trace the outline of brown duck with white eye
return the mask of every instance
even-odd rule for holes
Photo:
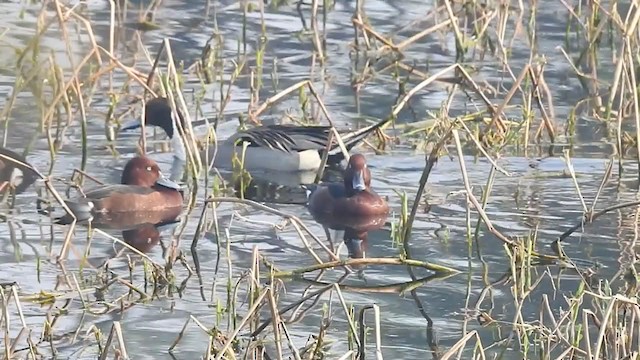
[[[371,189],[371,173],[367,166],[365,157],[359,153],[351,156],[347,167],[344,173],[343,183],[320,184],[310,192],[308,206],[311,213],[318,222],[337,227],[342,223],[354,228],[359,228],[358,223],[369,224],[373,218],[377,224],[382,219],[386,219],[389,209],[387,202]]]
[[[181,187],[163,176],[156,162],[144,156],[139,156],[132,159],[126,164],[122,175],[121,184],[107,185],[96,188],[86,193],[84,197],[66,201],[65,203],[75,215],[78,220],[90,220],[95,216],[107,215],[120,218],[130,217],[143,219],[159,212],[172,212],[177,216],[181,212],[183,203],[183,196]],[[162,217],[167,217],[163,213]]]

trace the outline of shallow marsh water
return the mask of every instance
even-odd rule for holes
[[[414,258],[454,267],[464,273],[420,286],[411,292],[365,290],[366,286],[399,284],[411,278],[405,267],[373,266],[364,269],[364,279],[353,276],[343,283],[345,300],[357,308],[374,303],[380,305],[383,354],[388,358],[433,358],[428,341],[428,320],[421,314],[420,307],[429,315],[440,349],[447,349],[463,336],[463,327],[478,330],[487,344],[509,335],[464,319],[478,315],[472,310],[483,288],[510,269],[501,243],[485,231],[480,238],[484,264],[471,252],[466,239],[467,207],[455,148],[449,148],[452,157],[442,156],[432,173],[425,198],[432,208],[417,214],[410,248]],[[92,324],[107,334],[114,320],[120,320],[131,359],[171,358],[167,351],[190,314],[210,327],[216,322],[216,304],[223,300],[228,275],[227,260],[234,264],[233,279],[250,266],[254,246],[283,271],[307,266],[314,263],[291,226],[279,231],[269,224],[281,222],[280,217],[224,204],[217,209],[222,228],[229,227],[230,251],[217,247],[214,234],[206,234],[196,249],[204,283],[202,293],[196,276],[190,278],[181,294],[137,305],[124,312],[100,316],[84,315],[78,300],[54,328],[59,358],[94,359],[98,351],[87,332]],[[517,152],[498,161],[513,177],[497,176],[486,212],[499,230],[509,235],[527,236],[537,226],[540,251],[581,218],[582,210],[572,179],[563,173],[566,167],[561,154],[546,158],[547,148],[529,149],[528,158]],[[349,49],[353,36],[353,2],[339,0],[327,19],[327,49],[329,56],[322,96],[338,127],[357,127],[360,120],[386,118],[396,100],[398,84],[386,73],[366,84],[357,100],[352,88]],[[17,281],[24,295],[53,290],[61,271],[53,262],[64,237],[64,228],[55,227],[51,249],[48,220],[35,214],[35,190],[19,195],[11,221],[0,227],[0,282]],[[267,10],[264,17],[268,33],[262,100],[275,93],[269,75],[277,58],[278,90],[309,77],[312,46],[309,36],[296,36],[303,28],[293,5]],[[636,228],[634,208],[607,214],[571,237],[565,249],[573,258],[601,263],[600,277],[608,279],[633,257]],[[205,4],[166,0],[155,16],[160,29],[139,34],[153,54],[164,37],[170,37],[175,58],[189,63],[198,56],[212,32],[213,18],[204,19]],[[539,46],[548,58],[547,81],[553,90],[556,121],[566,118],[571,107],[584,96],[576,79],[567,76],[568,64],[554,48],[564,42],[564,9],[555,3],[538,9]],[[398,193],[403,191],[413,200],[424,164],[424,154],[402,143],[377,156],[365,149],[374,178],[373,188],[388,199],[393,210],[388,223],[397,221],[401,205]],[[590,202],[598,190],[611,150],[592,121],[581,119],[571,156],[583,196]],[[124,156],[118,159],[110,155],[104,133],[104,118],[107,102],[95,101],[89,113],[88,133],[90,158],[86,172],[106,181],[115,181],[135,145],[133,136],[121,136],[114,145]],[[11,46],[24,46],[34,32],[33,22],[40,7],[3,2],[4,15],[17,21],[10,23],[2,45],[0,94],[8,95],[13,87]],[[331,358],[338,357],[347,352],[347,323],[335,297],[325,297],[289,329],[297,346],[303,346],[309,335],[316,332],[322,317],[322,303],[331,303],[334,323],[328,336],[332,341]],[[430,8],[422,1],[387,1],[366,1],[366,12],[375,30],[387,33],[422,17]],[[41,112],[33,107],[33,95],[26,93],[17,98],[7,136],[7,147],[21,152],[34,135]],[[66,268],[79,276],[85,268],[81,283],[91,287],[91,266],[97,266],[114,254],[112,242],[97,235],[92,241],[87,265],[80,260],[85,255],[85,232],[78,229]],[[422,67],[428,62],[431,71],[452,64],[455,48],[452,38],[433,36],[412,47],[404,53]],[[548,294],[554,310],[566,306],[562,294],[577,290],[577,275],[552,267],[538,269],[539,276],[549,273],[531,298]],[[226,58],[234,58],[241,34],[243,16],[238,4],[230,1],[217,4],[217,27],[224,39]],[[81,128],[76,122],[67,131],[52,174],[67,178],[81,163]],[[628,161],[622,178],[608,181],[598,201],[609,205],[637,198],[634,162]],[[513,317],[513,297],[508,284],[493,288],[491,302],[485,300],[480,309],[493,308],[492,317],[509,323]],[[208,336],[192,324],[173,354],[180,359],[197,359],[205,352]],[[397,256],[398,252],[388,225],[369,235],[367,257]],[[437,111],[447,96],[443,88],[434,85],[412,101],[412,112]],[[108,41],[109,10],[98,2],[88,2],[88,13],[100,44]],[[477,195],[485,184],[491,167],[487,160],[465,157],[469,177]],[[227,113],[245,112],[249,101],[249,80],[245,77],[235,84]],[[45,172],[50,163],[47,140],[39,135],[27,157],[33,165]],[[189,249],[203,200],[199,198],[183,233],[180,246],[190,263],[194,262]],[[323,239],[323,230],[300,205],[272,205],[283,212],[297,215]],[[310,282],[287,279],[282,305],[298,300]],[[260,30],[260,14],[254,11],[247,16],[248,54],[255,47]],[[28,325],[41,329],[47,308],[25,303],[24,308]],[[297,100],[288,100],[274,107],[263,121],[279,121],[285,112],[298,107]],[[209,85],[203,104],[205,115],[214,115],[220,89]],[[479,74],[492,83],[501,78],[498,63],[484,62]],[[64,45],[54,33],[43,43],[56,54],[64,53]],[[513,64],[526,63],[529,50],[523,45],[513,47]],[[110,270],[122,276],[129,276],[125,258],[111,262]],[[171,154],[155,152],[151,155],[165,170],[171,166]],[[221,126],[221,138],[233,132],[237,119],[230,116]],[[475,110],[461,96],[452,108],[459,114]],[[525,302],[523,314],[535,320],[539,302]],[[328,283],[337,280],[341,273],[333,270],[321,279]],[[398,123],[414,121],[411,111],[402,112]],[[162,254],[159,245],[148,255],[162,263]],[[177,268],[178,284],[188,276],[186,270]],[[185,87],[199,90],[197,81],[190,80]],[[79,328],[81,341],[68,339]],[[518,360],[522,355],[515,350],[507,356]],[[430,273],[415,271],[418,279]],[[74,49],[82,55],[83,44]],[[220,272],[215,269],[220,254]],[[24,8],[24,20],[17,20]]]

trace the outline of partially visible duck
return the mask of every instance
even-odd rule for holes
[[[10,188],[14,189],[16,194],[24,191],[25,190],[38,179],[38,175],[33,171],[32,166],[28,163],[24,157],[11,150],[1,147],[0,148],[0,192],[4,192]]]
[[[128,161],[123,171],[120,184],[100,186],[85,193],[85,197],[64,201],[79,221],[90,221],[97,217],[98,222],[115,223],[119,226],[126,227],[125,223],[138,224],[150,217],[154,218],[158,217],[163,218],[177,217],[182,210],[183,196],[181,187],[163,176],[156,162],[144,156],[138,156]],[[59,223],[66,223],[70,222],[69,216],[60,219]]]
[[[365,157],[361,154],[351,155],[348,165],[343,174],[343,183],[325,183],[315,186],[307,186],[309,193],[308,207],[315,220],[333,229],[342,229],[349,227],[356,229],[368,230],[375,227],[383,225],[390,208],[386,201],[371,189],[371,173],[367,166]]]
[[[231,168],[234,151],[242,159],[243,141],[248,144],[244,157],[244,168],[250,171],[257,170],[266,170],[284,172],[315,171],[319,168],[323,154],[327,147],[331,130],[330,126],[309,126],[265,125],[238,132],[227,139],[219,142],[213,165],[219,168]],[[174,121],[175,116],[167,99],[163,98],[155,98],[147,102],[145,108],[145,124],[161,127],[173,143],[175,157],[186,162],[186,156],[183,144],[176,125],[175,120],[184,122],[184,118],[180,113]],[[364,128],[352,133],[340,134],[347,150],[350,150],[389,120],[384,120],[376,124]],[[335,140],[330,148],[327,165],[337,164],[344,160],[344,156]],[[121,130],[127,130],[137,128],[142,125],[139,119],[123,125]],[[213,157],[213,145],[209,150],[208,158]]]

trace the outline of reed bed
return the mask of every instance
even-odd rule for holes
[[[357,0],[351,20],[354,32],[349,45],[352,68],[349,75],[357,107],[369,86],[385,87],[397,95],[393,105],[379,117],[391,120],[365,147],[381,154],[401,143],[425,154],[425,167],[414,191],[389,198],[395,212],[389,226],[398,251],[395,256],[349,260],[296,215],[256,201],[230,196],[232,187],[212,172],[198,150],[218,145],[213,126],[206,139],[197,139],[191,126],[191,113],[213,122],[234,118],[243,126],[260,124],[266,113],[279,111],[280,102],[298,105],[286,117],[298,123],[329,123],[333,140],[347,153],[326,100],[330,86],[325,68],[336,55],[326,46],[334,2],[235,2],[225,6],[213,1],[201,5],[213,30],[198,59],[179,64],[170,38],[149,45],[142,32],[163,28],[153,20],[164,5],[160,1],[132,12],[130,2],[109,2],[109,31],[105,41],[98,41],[90,11],[82,1],[74,5],[54,0],[43,2],[33,26],[35,35],[17,53],[14,85],[1,114],[5,121],[3,145],[7,144],[19,95],[30,94],[40,115],[39,134],[48,140],[51,167],[37,172],[45,185],[42,197],[64,208],[62,189],[85,187],[90,153],[88,122],[95,119],[94,103],[102,103],[106,144],[117,157],[115,130],[123,118],[137,115],[150,96],[163,95],[186,117],[184,136],[189,163],[183,179],[189,187],[184,220],[163,244],[161,257],[151,256],[100,229],[82,229],[74,223],[65,229],[64,239],[49,231],[49,256],[34,264],[35,273],[56,272],[57,286],[33,294],[21,290],[20,279],[8,279],[0,287],[1,355],[3,359],[51,358],[62,354],[103,359],[127,359],[135,345],[121,325],[130,311],[168,301],[175,305],[196,281],[201,299],[210,307],[210,316],[184,314],[182,327],[165,351],[178,358],[192,332],[206,339],[197,350],[204,359],[304,359],[385,357],[385,336],[381,325],[386,316],[374,296],[391,292],[413,300],[425,322],[428,355],[436,359],[525,358],[635,359],[640,353],[636,256],[611,278],[598,278],[598,265],[575,259],[563,247],[577,230],[588,231],[589,225],[605,214],[627,208],[637,210],[640,202],[634,201],[606,206],[599,203],[600,191],[615,177],[623,176],[623,160],[640,158],[640,115],[637,80],[640,8],[635,2],[624,7],[619,2],[570,2],[559,0],[566,22],[565,43],[553,50],[565,60],[566,76],[579,82],[586,96],[571,109],[567,122],[556,115],[554,90],[548,84],[548,62],[537,25],[540,2],[447,2],[426,6],[420,21],[394,24],[394,31],[377,29],[364,0]],[[596,197],[586,200],[572,164],[571,150],[562,152],[583,215],[548,247],[539,244],[537,223],[524,238],[500,228],[487,210],[496,177],[518,178],[504,167],[501,158],[539,153],[551,155],[575,137],[577,117],[588,117],[607,130],[604,140],[614,145]],[[457,157],[467,219],[468,269],[412,257],[412,249],[423,245],[413,232],[417,214],[424,206],[430,175],[442,155]],[[249,263],[234,260],[231,252],[234,224],[248,209],[280,219],[260,225],[276,232],[293,231],[303,246],[306,266],[295,268],[276,261],[254,246]],[[308,78],[283,87],[270,37],[265,12],[296,8],[305,30],[298,36],[310,46]],[[438,329],[415,289],[468,275],[463,325],[457,341],[442,345],[438,340]],[[69,129],[80,126],[82,156],[76,176],[67,181],[54,172]],[[495,281],[484,275],[484,288],[478,293],[471,289],[472,262],[481,261],[485,274],[490,273],[482,251],[500,245],[507,265]],[[390,266],[406,269],[406,281],[387,284],[353,285],[350,281],[365,267]],[[230,54],[217,24],[226,11],[241,11],[243,24],[236,53]],[[420,66],[413,49],[426,40],[450,50],[451,63]],[[469,155],[485,159],[492,168],[485,184],[474,184],[467,171]],[[413,110],[422,95],[434,89],[447,94],[439,109],[423,113]],[[567,293],[543,293],[540,284],[558,284],[563,273],[579,278],[579,285]],[[202,264],[198,255],[199,242],[206,237],[215,241],[215,264]],[[117,249],[112,257],[95,260],[91,254],[91,243],[110,242]],[[513,300],[508,312],[495,307],[490,294],[498,289],[508,292]],[[227,110],[238,90],[248,90],[247,109],[237,114]],[[42,42],[55,36],[65,47],[62,54],[51,55]],[[345,292],[371,293],[368,304],[352,304]],[[314,331],[297,325],[310,311],[318,320]],[[294,282],[305,284],[305,290],[293,300],[287,289]],[[258,13],[261,32],[250,37],[248,24]],[[144,154],[151,145],[142,135],[137,151]],[[531,302],[540,310],[534,317],[522,311]],[[65,317],[74,317],[75,329],[62,328]],[[464,112],[453,105],[458,101],[472,104]],[[553,307],[550,297],[563,299],[562,308]],[[483,65],[500,75],[488,80]],[[214,99],[205,99],[206,89],[216,89]],[[6,220],[11,232],[19,227],[14,221]],[[97,318],[108,319],[108,325],[91,323]],[[124,47],[136,56],[122,58]],[[43,316],[25,317],[36,310]]]

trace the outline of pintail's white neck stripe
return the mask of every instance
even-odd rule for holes
[[[177,124],[180,119],[176,112],[172,110],[171,114],[172,120],[173,135],[170,142],[173,149],[174,155],[177,158],[182,161],[186,161],[187,159],[185,145],[183,141]]]

